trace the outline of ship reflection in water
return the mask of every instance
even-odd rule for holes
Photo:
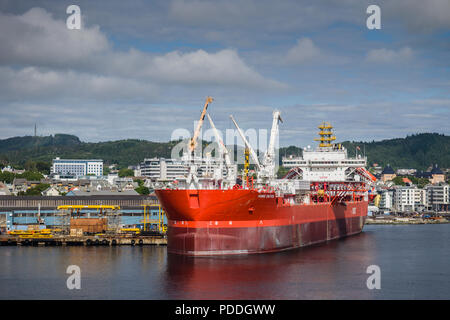
[[[373,291],[367,289],[366,282],[368,275],[366,271],[367,266],[374,264],[376,259],[374,252],[375,245],[372,232],[365,232],[358,235],[318,245],[276,253],[258,254],[243,256],[191,257],[172,254],[168,254],[167,269],[167,291],[176,299],[333,299],[351,298],[364,299],[373,299]]]

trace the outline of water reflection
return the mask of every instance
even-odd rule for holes
[[[278,253],[274,253],[242,256],[195,258],[169,254],[167,264],[166,285],[171,297],[179,299],[293,299],[311,299],[370,298],[370,293],[366,287],[366,269],[374,260],[374,248],[373,235],[369,232],[344,239],[310,247]],[[362,252],[361,247],[366,248]]]
[[[448,299],[450,295],[450,225],[423,225],[419,226],[367,226],[362,234],[311,247],[278,253],[228,257],[196,258],[167,254],[166,247],[139,246],[97,247],[0,247],[0,299],[221,299],[430,299]],[[81,267],[81,290],[68,290],[66,286],[66,268],[73,264]],[[366,286],[366,268],[374,264],[381,267],[381,290],[368,290]]]

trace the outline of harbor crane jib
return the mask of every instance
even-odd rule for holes
[[[239,134],[242,140],[244,141],[245,147],[249,149],[250,153],[251,156],[258,170],[261,170],[261,166],[257,156],[254,150],[249,143],[245,137],[245,136],[232,115],[230,115],[230,117],[238,131]]]
[[[227,175],[226,180],[230,181],[232,183],[236,181],[236,175],[237,173],[233,164],[231,160],[229,152],[224,143],[216,127],[215,126],[213,121],[209,114],[207,112],[207,116],[214,133],[219,149],[220,157],[221,161],[224,157],[226,167],[227,169]],[[221,163],[222,165],[222,160]]]
[[[190,154],[193,154],[195,149],[197,145],[197,142],[200,131],[203,124],[207,109],[210,103],[212,103],[213,99],[213,98],[208,96],[206,99],[200,118],[198,122],[192,138],[190,141],[189,146],[189,150]]]
[[[276,110],[273,113],[273,119],[271,132],[268,149],[265,154],[263,161],[263,167],[262,176],[273,179],[276,174],[275,170],[276,166],[275,159],[276,161],[275,148],[275,144],[279,131],[279,121],[283,122],[280,111]]]

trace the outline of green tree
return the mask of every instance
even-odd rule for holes
[[[36,163],[34,161],[30,160],[29,160],[25,163],[24,167],[26,171],[37,171]]]
[[[150,192],[149,188],[148,188],[144,186],[139,186],[139,187],[135,189],[135,191],[142,195],[148,195]]]
[[[403,183],[403,177],[398,176],[393,179],[391,180],[393,181],[395,185],[399,185],[404,186],[406,185],[404,181]]]
[[[134,171],[132,169],[124,168],[119,170],[118,175],[120,177],[133,177],[134,175]]]
[[[45,177],[40,173],[35,171],[25,171],[24,173],[16,175],[17,178],[24,178],[28,180],[29,181],[39,181]]]
[[[3,171],[5,172],[0,172],[0,181],[5,182],[3,183],[11,184],[13,182],[15,175],[12,173],[8,171]]]
[[[37,161],[35,165],[37,171],[47,175],[50,174],[50,170],[51,164],[49,162],[41,161]]]
[[[45,190],[51,186],[48,184],[39,184],[34,187],[27,189],[25,193],[23,195],[31,196],[34,195],[41,195],[41,193]]]

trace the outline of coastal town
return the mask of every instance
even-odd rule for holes
[[[88,204],[92,205],[121,204],[122,223],[124,228],[143,228],[145,205],[152,206],[148,211],[155,216],[161,210],[153,190],[164,185],[170,186],[179,178],[188,174],[189,166],[177,159],[153,158],[145,159],[137,165],[119,169],[116,164],[105,165],[102,159],[66,159],[54,158],[48,174],[5,166],[1,170],[0,181],[0,229],[3,233],[17,229],[25,229],[29,226],[41,224],[54,228],[58,223],[56,217],[58,206],[70,204],[77,205]],[[375,194],[369,208],[367,223],[377,224],[392,223],[441,223],[449,221],[444,218],[449,215],[450,192],[448,181],[448,169],[441,169],[438,164],[432,164],[425,172],[410,168],[394,168],[389,165],[382,167],[375,163],[369,167],[369,171],[377,178],[371,191]],[[210,174],[219,168],[219,162],[204,158],[198,169],[205,175]],[[289,157],[284,157],[283,163],[288,162]]]

